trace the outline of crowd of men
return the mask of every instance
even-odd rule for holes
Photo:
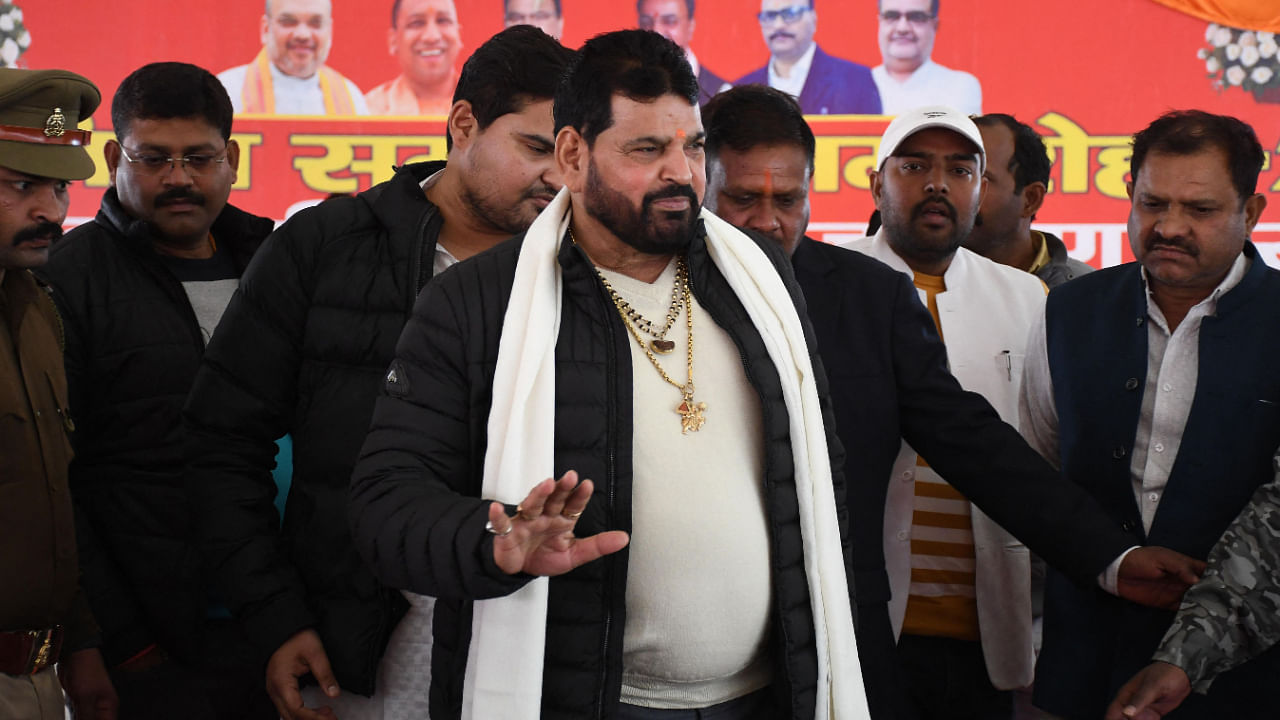
[[[595,36],[575,52],[558,43],[559,5],[511,1],[507,28],[475,50],[451,83],[446,160],[401,166],[387,183],[301,211],[280,226],[228,204],[241,153],[231,134],[236,97],[208,70],[182,63],[150,63],[125,78],[110,103],[114,137],[101,148],[111,182],[95,218],[63,235],[69,183],[93,174],[88,131],[75,129],[102,101],[90,80],[63,70],[0,70],[0,718],[24,719],[77,718],[607,718],[623,720],[1274,717],[1269,688],[1280,669],[1276,455],[1280,437],[1277,319],[1280,279],[1249,240],[1267,201],[1256,185],[1266,158],[1252,129],[1232,117],[1170,111],[1133,136],[1128,234],[1137,262],[1093,272],[1032,223],[1045,200],[1051,167],[1037,132],[1012,117],[938,105],[902,109],[883,132],[870,182],[882,228],[844,249],[806,237],[815,149],[802,91],[764,71],[729,89],[689,52],[693,0],[638,0],[642,27]],[[764,1],[760,22],[791,28],[813,9]],[[276,58],[242,73],[243,97],[263,99]],[[287,499],[277,511],[277,440],[292,438]],[[407,0],[392,11],[407,33],[439,21]],[[884,41],[891,46],[927,11],[902,4]],[[788,62],[816,71],[827,61],[812,45]],[[802,44],[799,32],[776,37],[779,60]],[[320,68],[325,53],[299,46]]]

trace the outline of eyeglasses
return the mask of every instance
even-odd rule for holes
[[[771,10],[761,11],[757,16],[761,25],[769,25],[780,19],[787,24],[798,22],[810,8],[807,4],[789,6],[778,10]]]
[[[187,173],[194,176],[204,174],[216,168],[218,164],[226,161],[225,149],[217,154],[189,154],[178,157],[166,156],[154,153],[147,153],[135,151],[136,157],[130,155],[129,151],[121,144],[121,153],[127,161],[145,175],[162,175],[173,170],[176,163],[180,163]]]
[[[890,10],[880,13],[880,17],[881,21],[887,24],[893,24],[904,18],[912,25],[925,25],[935,17],[926,11],[913,11],[903,12],[895,10]]]
[[[531,14],[512,12],[506,13],[504,20],[507,26],[526,24],[541,23],[550,21],[557,16],[549,11],[537,11]]]
[[[658,15],[641,15],[638,19],[638,28],[646,30],[653,30],[658,24],[671,30],[680,24],[681,20],[680,15],[673,13]]]

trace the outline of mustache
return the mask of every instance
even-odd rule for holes
[[[16,232],[11,243],[14,247],[35,241],[47,241],[51,243],[61,238],[63,234],[62,227],[57,224],[49,222],[41,222],[22,229]]]
[[[1192,243],[1182,236],[1165,237],[1157,232],[1152,232],[1145,244],[1148,251],[1154,250],[1160,248],[1169,248],[1178,250],[1184,252],[1193,257],[1197,257],[1200,252],[1199,247]]]
[[[643,199],[643,207],[646,212],[653,203],[659,200],[671,198],[686,198],[689,200],[691,209],[695,211],[699,208],[699,202],[696,194],[690,185],[674,185],[663,189],[646,194]]]
[[[787,38],[794,39],[795,35],[791,33],[781,30],[776,31],[769,36],[769,42],[779,38]]]
[[[206,197],[201,193],[190,188],[184,187],[179,187],[164,192],[156,196],[154,203],[154,207],[161,207],[178,202],[188,202],[202,206],[206,204]]]
[[[523,197],[526,199],[543,199],[552,200],[558,193],[558,189],[546,184],[541,184],[527,190]]]
[[[953,204],[945,198],[941,197],[926,200],[920,203],[913,208],[910,219],[914,220],[923,215],[926,211],[940,207],[945,211],[951,220],[956,220],[957,212]]]

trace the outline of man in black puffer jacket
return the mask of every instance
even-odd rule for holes
[[[84,591],[102,628],[102,652],[119,695],[121,716],[129,718],[261,718],[273,715],[258,678],[246,665],[249,643],[223,620],[205,617],[209,603],[192,533],[187,495],[181,411],[207,343],[246,265],[274,224],[226,204],[240,156],[231,136],[232,110],[225,90],[211,73],[189,64],[157,63],[141,67],[122,82],[111,105],[115,137],[103,150],[112,181],[95,219],[71,231],[56,245],[42,274],[55,289],[54,296],[64,320],[68,387],[78,426],[72,437],[77,454],[70,468]]]
[[[557,157],[567,188],[526,234],[460,265],[423,291],[401,338],[352,485],[350,515],[356,544],[384,582],[435,596],[430,717],[614,719],[706,716],[736,720],[850,718],[866,715],[860,676],[847,651],[853,640],[841,459],[821,368],[812,350],[802,299],[785,257],[768,239],[747,237],[699,209],[705,183],[697,82],[679,46],[649,31],[620,31],[588,40],[556,95]],[[555,277],[529,287],[529,267],[542,274],[554,267]],[[511,518],[492,498],[521,501]],[[556,320],[545,316],[559,289]]]
[[[271,236],[247,272],[207,353],[185,412],[190,428],[193,491],[201,507],[199,525],[219,588],[266,661],[267,688],[283,718],[314,717],[313,707],[327,705],[343,720],[383,715],[379,705],[395,703],[413,718],[416,687],[424,676],[413,664],[415,613],[397,590],[380,585],[353,549],[345,520],[347,487],[380,381],[393,356],[394,345],[423,285],[447,266],[523,231],[560,186],[552,158],[551,98],[558,76],[573,54],[537,29],[522,25],[499,33],[475,51],[462,70],[448,121],[449,159],[400,167],[393,178],[353,197],[337,198],[297,214]],[[275,440],[287,432],[293,437],[293,477],[281,528],[273,504],[276,488],[271,476]],[[322,688],[299,689],[298,678],[311,673]]]

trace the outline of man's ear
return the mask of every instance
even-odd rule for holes
[[[877,210],[881,208],[881,198],[883,182],[883,176],[881,172],[873,170],[868,170],[867,173],[871,183],[871,193]]]
[[[232,173],[232,183],[236,181],[238,174],[238,169],[240,153],[240,149],[237,141],[233,139],[229,139],[227,145],[227,157],[226,161],[228,166]]]
[[[1037,181],[1030,183],[1022,189],[1023,206],[1019,217],[1026,218],[1033,218],[1042,206],[1047,190],[1045,184]]]
[[[555,142],[555,153],[556,163],[564,185],[572,193],[579,193],[584,190],[590,161],[590,151],[585,141],[576,128],[565,126],[557,134]]]
[[[473,113],[471,103],[466,100],[459,100],[451,107],[447,117],[447,124],[446,128],[452,140],[452,145],[454,149],[467,147],[479,131],[478,122]]]
[[[1245,200],[1246,223],[1248,231],[1252,232],[1267,204],[1267,200],[1266,196],[1260,193],[1256,193]]]
[[[106,141],[103,150],[103,154],[109,174],[109,180],[111,185],[115,186],[115,181],[116,171],[122,157],[121,152],[121,147],[116,139]]]

